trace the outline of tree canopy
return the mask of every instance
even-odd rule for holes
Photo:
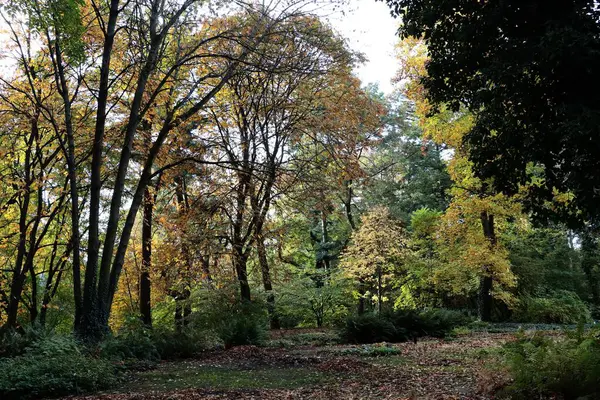
[[[599,158],[598,109],[599,91],[600,12],[595,1],[588,0],[559,2],[531,1],[483,1],[388,0],[387,4],[402,21],[400,35],[423,38],[427,46],[428,59],[423,84],[435,112],[442,103],[454,111],[464,107],[474,114],[474,123],[463,141],[475,166],[474,171],[481,178],[494,178],[493,185],[499,190],[515,194],[521,186],[527,186],[527,205],[543,219],[558,212],[564,218],[594,219],[598,216]],[[547,202],[555,202],[550,208]]]

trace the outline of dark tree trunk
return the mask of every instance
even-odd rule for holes
[[[79,225],[79,197],[77,185],[77,178],[75,154],[75,143],[73,127],[71,104],[71,97],[69,91],[62,58],[62,50],[60,46],[60,40],[55,39],[54,42],[55,55],[56,59],[55,66],[57,85],[60,89],[59,92],[63,100],[64,110],[64,119],[67,138],[67,147],[65,156],[67,164],[71,205],[71,245],[73,253],[72,269],[73,271],[73,291],[75,307],[75,314],[74,323],[75,327],[79,326],[81,315],[82,306],[81,277],[81,267]],[[44,319],[47,311],[43,308]]]
[[[378,314],[381,315],[382,307],[382,272],[381,267],[378,267],[377,270],[378,288],[377,286],[378,304]]]
[[[211,258],[209,254],[204,255],[206,256],[201,256],[202,270],[202,272],[203,278],[210,288],[212,285],[213,281],[212,276],[210,270],[210,260]]]
[[[359,281],[358,289],[358,293],[359,295],[357,313],[360,315],[364,314],[365,310],[365,297],[364,297],[366,292],[365,288],[365,284],[363,280],[361,278]]]
[[[175,300],[176,304],[175,305],[175,327],[177,332],[182,332],[185,327],[189,324],[189,317],[192,311],[191,306],[189,303],[190,291],[186,289],[181,292],[176,291],[172,291],[171,295]]]
[[[321,214],[322,236],[322,251],[327,248],[329,242],[328,223],[327,213],[323,210]],[[330,270],[330,264],[329,253],[327,250],[323,260],[323,264],[326,270]]]
[[[239,282],[240,288],[240,299],[244,302],[251,302],[251,293],[247,273],[247,258],[244,253],[240,254],[242,249],[234,251],[233,257],[233,262],[237,277]]]
[[[142,228],[142,269],[139,280],[139,297],[140,315],[145,326],[152,327],[151,302],[151,281],[150,276],[152,252],[152,225],[154,200],[149,188],[147,186],[144,193],[144,200]]]
[[[480,284],[478,296],[478,312],[479,318],[483,321],[490,321],[491,319],[493,300],[492,296],[493,280],[489,266],[482,266],[482,275],[480,279]],[[481,214],[481,219],[483,234],[489,243],[490,251],[494,251],[497,242],[494,223],[494,215],[489,215],[485,210]]]
[[[26,261],[27,253],[27,235],[28,225],[27,220],[31,196],[32,172],[32,148],[34,139],[38,134],[38,124],[37,117],[33,117],[32,121],[30,137],[28,138],[24,161],[24,185],[22,189],[22,195],[19,203],[19,237],[15,264],[13,268],[10,289],[9,299],[7,307],[7,315],[6,326],[10,328],[15,328],[17,324],[18,309],[21,298],[27,271],[23,268]]]
[[[257,235],[256,241],[257,245],[257,251],[262,274],[263,285],[267,296],[267,308],[269,316],[271,329],[280,329],[280,322],[276,310],[271,278],[269,265],[266,250],[264,243],[264,239],[261,235]]]

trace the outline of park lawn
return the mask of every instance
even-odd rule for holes
[[[505,375],[494,366],[495,349],[514,337],[509,333],[473,333],[450,339],[426,339],[415,343],[364,345],[337,345],[323,342],[316,333],[318,345],[306,340],[295,340],[293,336],[287,336],[285,340],[278,338],[265,347],[245,346],[208,353],[195,359],[163,362],[153,369],[129,375],[122,385],[108,392],[70,398],[80,400],[117,400],[234,399],[467,399],[489,399],[493,390],[498,387]]]

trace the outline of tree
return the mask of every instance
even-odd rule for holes
[[[470,130],[473,125],[474,115],[464,108],[454,111],[446,105],[440,105],[436,113],[432,114],[433,105],[427,99],[427,89],[422,83],[426,75],[427,49],[422,41],[415,39],[407,39],[399,45],[399,57],[403,67],[399,80],[404,80],[405,88],[408,97],[415,102],[416,112],[425,136],[437,143],[449,147],[454,152],[448,166],[448,171],[453,183],[451,190],[452,200],[444,216],[444,222],[441,226],[441,238],[445,243],[447,251],[446,258],[450,262],[442,264],[449,268],[444,279],[449,285],[450,292],[468,294],[473,286],[472,279],[478,279],[478,311],[481,319],[487,321],[491,320],[492,304],[494,295],[509,305],[513,299],[505,289],[514,285],[514,278],[511,272],[507,254],[498,239],[498,229],[500,225],[504,228],[508,220],[521,218],[519,205],[515,198],[496,192],[489,180],[481,180],[475,176],[472,162],[468,160],[469,149],[461,144],[464,137]],[[494,290],[494,282],[499,284],[498,290]]]
[[[446,163],[442,157],[444,146],[424,137],[422,130],[415,118],[414,104],[399,90],[386,99],[388,113],[384,117],[385,126],[381,141],[371,152],[364,157],[365,173],[364,184],[360,191],[362,198],[361,206],[368,208],[378,205],[387,206],[392,214],[408,224],[411,213],[423,207],[443,211],[448,205],[450,199],[447,192],[451,185],[451,180],[446,168]]]
[[[240,285],[240,296],[243,301],[251,301],[251,296],[247,270],[247,262],[255,247],[258,254],[264,286],[273,312],[272,286],[265,245],[265,224],[272,202],[291,189],[296,181],[297,172],[292,165],[296,158],[295,143],[311,133],[317,123],[322,124],[323,116],[320,110],[328,91],[342,79],[347,78],[348,67],[353,61],[353,56],[327,26],[315,18],[305,17],[289,21],[289,26],[274,43],[265,42],[260,59],[255,63],[256,69],[236,76],[229,81],[225,90],[210,107],[210,118],[213,125],[213,137],[208,140],[216,153],[215,158],[220,159],[222,154],[232,172],[223,175],[223,185],[232,188],[230,199],[225,200],[225,214],[230,221],[230,227],[227,238],[231,251],[231,260]],[[285,45],[289,50],[283,53],[276,46]]]
[[[390,284],[391,279],[401,271],[406,248],[407,235],[399,223],[393,219],[388,209],[384,207],[376,207],[363,216],[361,226],[352,235],[351,243],[343,254],[341,266],[349,276],[374,288],[376,294],[378,311],[381,313],[384,296],[384,291]]]
[[[195,0],[167,4],[158,0],[150,0],[132,3],[115,0],[103,5],[72,1],[24,2],[6,8],[10,21],[12,35],[20,62],[28,75],[53,88],[56,95],[51,98],[32,95],[31,102],[57,133],[57,141],[66,161],[69,181],[73,290],[76,307],[75,329],[84,338],[98,338],[107,331],[111,307],[118,284],[132,232],[148,186],[155,175],[154,167],[169,137],[195,131],[206,119],[202,112],[218,92],[236,75],[253,68],[274,54],[265,53],[262,44],[269,38],[276,38],[285,33],[284,22],[301,16],[306,2],[296,1],[258,6],[236,3],[234,12],[225,17],[214,17]],[[86,261],[85,276],[81,277],[81,259]],[[63,103],[58,106],[51,104],[57,97]],[[41,44],[41,51],[34,49],[33,42]],[[21,296],[16,295],[12,303],[21,302]],[[87,242],[79,239],[87,231]],[[81,228],[80,221],[85,221],[88,225]]]
[[[517,193],[520,186],[528,185],[526,204],[541,218],[559,212],[564,218],[586,220],[597,218],[600,208],[597,189],[600,185],[599,133],[600,103],[600,10],[594,0],[582,0],[549,3],[541,0],[482,1],[386,0],[394,14],[402,19],[401,36],[423,38],[428,48],[427,74],[422,81],[434,113],[445,103],[456,112],[461,106],[473,113],[474,123],[463,139],[477,176],[484,179],[493,177],[493,187],[508,193]],[[556,198],[559,193],[570,195],[567,200]],[[547,201],[555,201],[554,207],[547,207]]]

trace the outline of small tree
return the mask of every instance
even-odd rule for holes
[[[387,207],[375,207],[362,217],[362,226],[352,234],[351,243],[342,256],[342,267],[348,275],[357,280],[363,285],[374,287],[377,293],[378,313],[381,313],[384,289],[402,264],[406,249],[406,232],[397,220],[393,218]]]

